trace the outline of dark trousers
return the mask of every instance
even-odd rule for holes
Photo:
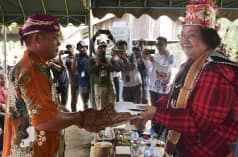
[[[154,123],[156,122],[152,121],[152,127],[154,131],[159,135],[157,136],[161,138],[160,139],[164,140],[167,135],[167,130],[165,126],[158,124],[160,123]],[[155,102],[159,100],[160,97],[164,95],[164,94],[157,93],[152,91],[150,91],[150,95],[151,103],[154,107],[155,106]],[[164,132],[165,137],[161,137],[161,136],[163,133],[164,131],[165,133]]]
[[[76,84],[77,85],[72,85],[71,83],[71,110],[72,112],[76,112],[77,110],[77,103],[79,92],[78,85]]]
[[[135,103],[141,103],[142,101],[142,86],[140,83],[139,85],[131,87],[123,87],[123,100],[126,101],[132,102]]]
[[[154,105],[154,104],[158,99],[159,101],[159,99],[161,95],[158,93],[152,91],[148,91],[150,92],[150,96],[151,104]]]
[[[0,126],[2,129],[4,133],[4,115],[0,114]],[[0,136],[0,152],[3,148],[3,132]]]
[[[66,106],[68,98],[68,84],[66,85],[62,85],[58,87],[57,88],[58,93],[59,92],[61,99],[61,104],[64,106]]]
[[[90,92],[90,87],[83,87],[79,86],[79,92],[81,96],[83,102],[84,108],[84,110],[88,108],[88,104]]]
[[[114,84],[116,92],[116,101],[119,101],[120,92],[120,88],[119,77],[113,77]]]

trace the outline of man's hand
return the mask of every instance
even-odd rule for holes
[[[138,116],[129,115],[131,114],[126,112],[124,113],[118,113],[114,110],[114,106],[113,104],[109,104],[103,109],[99,111],[98,111],[94,109],[88,109],[82,112],[82,116],[81,120],[80,127],[92,132],[98,132],[98,131],[103,129],[108,126],[112,126],[112,125],[126,121],[132,120],[136,118]]]
[[[59,53],[59,55],[63,55],[64,54],[64,50],[60,50]]]
[[[98,111],[95,109],[88,109],[82,112],[82,118],[83,116],[81,123],[80,122],[80,127],[85,129],[91,132],[98,132],[98,131],[103,129],[104,127],[105,126],[100,126],[100,123],[99,125],[97,121],[98,115]]]
[[[153,64],[154,62],[154,57],[150,55],[148,57]]]
[[[112,66],[110,62],[108,61],[106,61],[104,65],[106,66],[104,67],[108,67]]]
[[[131,113],[125,112],[116,112],[114,109],[114,104],[108,104],[107,106],[100,111],[98,111],[98,115],[97,119],[98,121],[97,123],[101,124],[99,125],[104,125],[104,127],[111,126],[115,124],[116,124],[127,121],[131,120],[136,118],[136,116],[129,114]]]
[[[101,60],[102,59],[98,58],[96,60],[96,66],[100,66],[101,64]]]
[[[122,52],[119,52],[119,56],[122,60],[126,60],[127,59],[126,54],[123,50]]]

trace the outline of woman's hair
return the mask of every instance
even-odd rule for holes
[[[201,32],[202,36],[204,42],[209,48],[214,49],[220,45],[221,41],[221,39],[217,32],[212,28],[204,27],[200,27]]]

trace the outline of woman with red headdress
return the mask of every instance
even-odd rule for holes
[[[236,141],[238,134],[238,65],[229,60],[216,49],[219,45],[221,40],[217,32],[213,29],[215,25],[215,13],[214,4],[210,5],[211,1],[203,3],[203,2],[196,0],[197,3],[188,5],[187,8],[187,16],[180,35],[179,34],[180,43],[187,57],[187,62],[182,65],[177,75],[171,92],[169,97],[162,97],[157,103],[157,107],[151,106],[145,108],[145,112],[141,114],[141,118],[145,121],[151,119],[158,123],[170,128],[167,139],[166,152],[175,156],[182,157],[228,157],[231,153],[231,144]],[[139,124],[139,121],[134,122]]]

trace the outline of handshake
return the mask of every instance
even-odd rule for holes
[[[103,129],[108,126],[112,126],[119,123],[132,120],[137,118],[138,117],[127,112],[116,112],[114,109],[114,105],[112,104],[110,104],[101,110],[92,109],[88,109],[80,113],[82,114],[79,126],[81,128],[83,128],[91,132],[98,132],[98,131]]]
[[[80,113],[82,114],[79,127],[91,132],[97,132],[105,128],[106,127],[115,125],[121,123],[121,122],[130,121],[132,125],[135,125],[138,130],[143,130],[147,121],[153,119],[154,115],[156,111],[156,107],[152,106],[145,106],[142,108],[146,111],[138,115],[132,115],[128,112],[117,112],[114,110],[114,106],[112,103],[101,110],[92,109],[88,109]]]

